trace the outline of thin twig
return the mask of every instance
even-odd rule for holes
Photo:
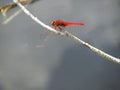
[[[2,22],[2,24],[7,24],[14,18],[23,11],[20,9],[12,15],[7,18],[7,19]]]
[[[48,25],[45,24],[32,14],[21,4],[16,0],[12,0],[24,11],[25,14],[31,17],[31,19],[32,19],[37,23],[44,27],[45,28],[46,28],[51,31],[55,33],[56,34],[60,35],[65,36],[72,39],[77,42],[88,48],[95,53],[100,56],[108,60],[113,62],[118,63],[120,64],[120,59],[112,56],[98,49],[87,43],[83,41],[77,37],[66,31],[67,32],[61,32],[56,30],[52,28]]]

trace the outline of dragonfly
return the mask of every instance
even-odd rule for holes
[[[86,25],[82,22],[72,22],[66,21],[59,19],[56,20],[51,22],[50,25],[51,26],[56,30],[61,31],[63,31],[64,28],[70,26],[82,26]],[[43,42],[44,43],[49,39],[52,34],[53,36],[53,33],[48,31],[49,30],[45,30],[49,32],[45,32],[40,34],[42,40],[43,39],[44,39]],[[37,47],[41,47],[45,45],[43,45],[37,45]]]
[[[82,22],[70,22],[59,19],[57,20],[56,20],[50,23],[51,27],[52,26],[57,30],[62,31],[63,29],[64,28],[68,26],[83,26],[85,24]]]

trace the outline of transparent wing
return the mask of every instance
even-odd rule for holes
[[[52,32],[48,30],[43,30],[45,31],[40,31],[40,42],[42,42],[38,45],[35,46],[38,48],[45,47],[45,43],[53,36],[53,32]]]

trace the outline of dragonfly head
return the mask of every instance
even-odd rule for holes
[[[54,21],[50,23],[50,25],[55,26],[56,24],[56,22]]]

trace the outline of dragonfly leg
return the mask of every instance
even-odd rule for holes
[[[59,31],[62,31],[64,28],[64,26],[58,26]]]

